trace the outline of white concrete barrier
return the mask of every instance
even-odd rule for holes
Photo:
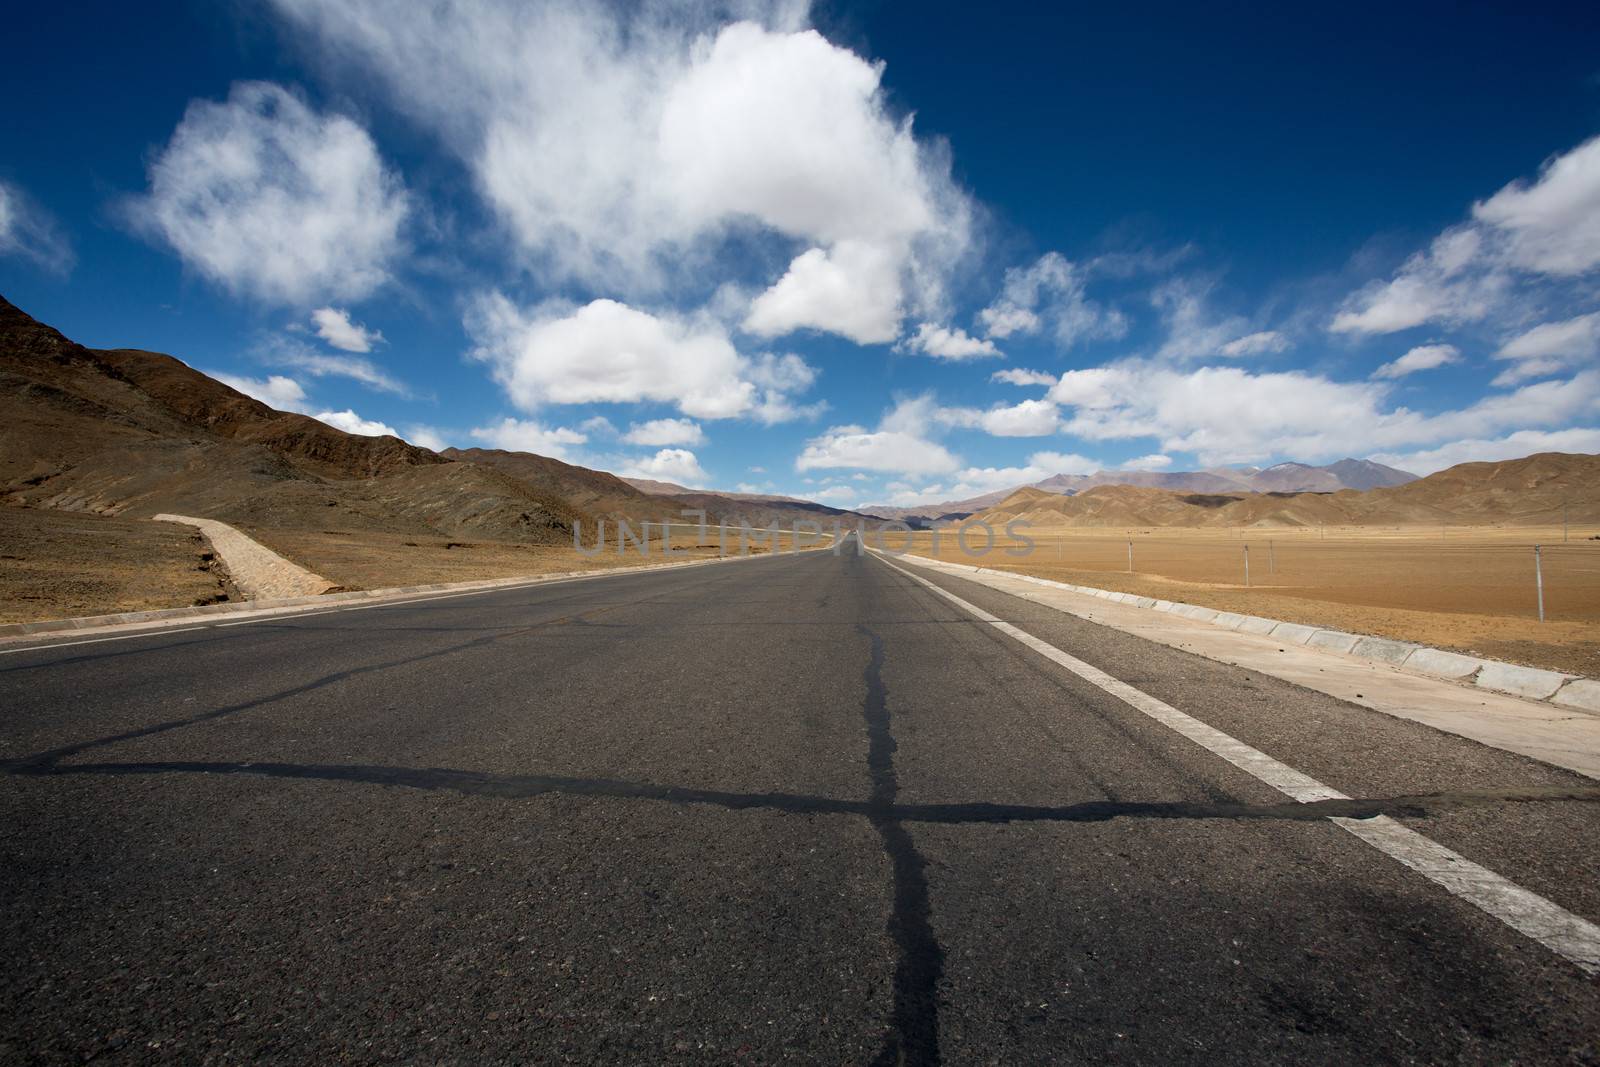
[[[1574,680],[1574,676],[1494,661],[1486,661],[1475,682],[1479,687],[1539,700],[1549,700],[1567,683]]]
[[[1271,636],[1285,642],[1300,645],[1306,644],[1314,634],[1318,633],[1318,628],[1304,625],[1285,622],[1279,622],[1270,632]]]
[[[1600,714],[1600,681],[1583,678],[1575,678],[1564,685],[1552,699],[1553,703],[1562,706]]]
[[[1399,640],[1349,633],[1165,600],[1070,584],[1018,573],[937,560],[937,566],[994,575],[1092,596],[1100,599],[1172,614],[1243,633],[1268,635],[1286,644],[1302,645],[1322,651],[1370,660],[1428,676],[1475,685],[1485,689],[1600,714],[1600,681],[1560,673],[1479,658]],[[910,557],[920,562],[934,563],[921,557]]]
[[[1306,646],[1324,651],[1346,654],[1351,653],[1361,638],[1357,635],[1329,630],[1317,630],[1306,642]]]
[[[1375,637],[1365,637],[1354,646],[1352,653],[1360,657],[1378,660],[1399,667],[1414,653],[1423,647],[1414,643]]]
[[[1443,678],[1458,680],[1470,680],[1483,668],[1485,660],[1439,649],[1423,647],[1412,653],[1402,664],[1408,669]]]

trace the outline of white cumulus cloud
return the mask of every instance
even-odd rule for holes
[[[1510,286],[1510,277],[1481,260],[1484,234],[1472,226],[1460,226],[1443,232],[1427,250],[1412,255],[1390,281],[1373,283],[1349,299],[1330,324],[1334,332],[1362,334],[1386,334],[1433,322],[1455,325],[1484,319]]]
[[[1029,458],[1029,466],[1045,470],[1050,474],[1092,474],[1101,469],[1101,464],[1087,457],[1074,453],[1065,453],[1046,451],[1033,453]]]
[[[1569,379],[1535,383],[1510,392],[1491,394],[1463,408],[1427,415],[1390,404],[1388,384],[1377,382],[1340,382],[1303,371],[1252,374],[1236,367],[1206,367],[1192,370],[1132,361],[1065,373],[1048,397],[1070,411],[1063,432],[1088,440],[1155,438],[1164,452],[1195,452],[1204,464],[1251,462],[1285,454],[1309,461],[1442,444],[1452,440],[1483,437],[1486,432],[1554,428],[1594,417],[1600,410],[1600,370],[1583,371]]]
[[[855,501],[861,496],[860,488],[847,485],[831,485],[807,494],[810,499],[818,502],[836,504],[844,504],[849,501]]]
[[[993,372],[990,377],[992,381],[1002,382],[1018,386],[1052,385],[1057,381],[1057,376],[1046,372],[1017,368],[1010,368]]]
[[[877,246],[846,240],[829,251],[815,247],[797,256],[781,279],[754,300],[743,325],[746,331],[766,338],[805,328],[836,333],[862,344],[885,343],[895,340],[902,315],[900,270],[896,259]]]
[[[800,257],[751,310],[750,328],[770,337],[799,327],[830,331],[868,343],[894,339],[902,309],[938,305],[947,266],[966,249],[972,207],[951,179],[947,149],[914,136],[911,119],[892,112],[881,87],[883,67],[806,29],[806,5],[785,0],[718,5],[610,5],[561,0],[534,5],[508,0],[407,6],[402,17],[387,0],[275,0],[274,6],[338,75],[365,92],[376,86],[403,112],[438,135],[458,155],[531,267],[633,301],[682,283],[684,262],[706,267],[729,239],[755,238]]]
[[[1563,154],[1548,159],[1534,182],[1514,181],[1488,199],[1473,206],[1474,219],[1496,230],[1502,239],[1503,255],[1512,265],[1523,270],[1559,276],[1573,276],[1600,267],[1600,138],[1594,138]]]
[[[530,412],[548,404],[668,402],[690,417],[712,419],[749,415],[756,417],[789,415],[773,408],[784,405],[791,390],[807,388],[816,375],[798,356],[745,357],[737,351],[722,325],[711,317],[652,314],[606,298],[577,308],[554,304],[523,311],[499,293],[479,298],[468,317],[466,325],[476,344],[472,355],[487,363],[516,406]]]
[[[344,115],[318,113],[293,93],[268,82],[236,83],[226,102],[193,101],[169,142],[149,164],[149,193],[130,202],[131,217],[140,229],[169,245],[188,266],[235,293],[288,304],[306,304],[319,295],[359,300],[390,278],[391,263],[403,250],[401,229],[408,213],[408,198],[399,179],[385,168],[366,130]]]
[[[906,350],[919,352],[941,359],[956,361],[975,358],[998,357],[1003,354],[991,340],[972,337],[959,328],[947,327],[925,322],[920,324],[914,334],[905,339],[901,347]]]
[[[1233,357],[1280,352],[1284,351],[1288,346],[1288,339],[1276,331],[1267,330],[1250,333],[1221,345],[1218,351],[1222,356]]]
[[[571,461],[573,446],[583,445],[587,440],[586,434],[567,428],[545,426],[537,422],[507,417],[495,423],[471,429],[469,433],[472,438],[496,449],[526,452],[548,457]]]
[[[625,477],[642,478],[671,482],[691,488],[704,488],[711,478],[701,465],[694,452],[680,448],[663,448],[651,456],[634,459],[617,473]]]
[[[404,439],[411,443],[438,452],[451,447],[451,443],[446,437],[444,431],[426,425],[414,424],[407,427],[404,434]]]
[[[218,372],[208,372],[209,376],[277,410],[302,413],[306,412],[308,398],[304,388],[292,378],[280,375],[271,375],[265,379],[261,379]]]
[[[375,345],[384,342],[382,332],[370,330],[352,321],[347,310],[330,307],[315,309],[310,315],[317,334],[331,346],[348,352],[359,353],[369,353]]]
[[[858,426],[833,427],[822,435],[808,441],[796,462],[797,470],[848,468],[915,474],[935,474],[956,470],[960,465],[956,457],[938,443],[910,432],[884,430],[870,431]]]
[[[380,421],[365,419],[349,408],[342,411],[323,411],[312,416],[321,422],[350,434],[369,436],[389,436],[400,437],[399,433],[392,427]]]
[[[1421,371],[1460,362],[1460,352],[1455,346],[1447,344],[1431,344],[1413,347],[1395,360],[1385,363],[1373,372],[1373,377],[1381,379],[1397,379]]]
[[[931,394],[902,399],[882,417],[876,430],[854,425],[836,426],[807,442],[796,462],[796,470],[843,468],[894,472],[910,475],[927,475],[947,473],[961,467],[958,458],[929,436],[941,426],[941,412]]]
[[[1336,333],[1383,334],[1429,323],[1452,325],[1481,321],[1509,303],[1512,296],[1553,281],[1578,278],[1600,267],[1600,138],[1595,138],[1547,161],[1534,181],[1513,181],[1491,197],[1474,205],[1471,219],[1444,230],[1427,249],[1411,256],[1389,280],[1372,283],[1349,297],[1330,325]]]
[[[1495,359],[1511,361],[1511,365],[1495,379],[1495,384],[1501,385],[1559,373],[1575,366],[1594,362],[1600,354],[1600,313],[1592,313],[1561,321],[1544,323],[1510,339],[1495,354]]]
[[[1514,432],[1497,438],[1471,438],[1455,441],[1438,448],[1406,453],[1380,453],[1370,457],[1375,461],[1420,475],[1426,475],[1461,463],[1474,462],[1489,462],[1519,458],[1539,452],[1600,453],[1600,428],[1574,428],[1554,431],[1527,430]]]
[[[663,418],[632,424],[622,440],[627,443],[646,446],[689,445],[702,445],[706,440],[706,436],[700,424],[688,419]]]
[[[1033,437],[1054,434],[1060,427],[1059,409],[1053,404],[1045,400],[1029,399],[1013,405],[997,407],[983,412],[978,419],[979,427],[993,436],[1006,437]]]

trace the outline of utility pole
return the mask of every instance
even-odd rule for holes
[[[1545,615],[1543,591],[1541,547],[1534,545],[1535,557],[1536,587],[1537,592],[1538,618],[1542,624],[1545,620]]]

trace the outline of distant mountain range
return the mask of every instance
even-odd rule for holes
[[[1141,486],[1101,484],[1070,495],[1022,486],[975,517],[996,527],[1018,518],[1036,527],[1152,528],[1197,527],[1275,528],[1320,526],[1521,525],[1560,523],[1565,515],[1584,523],[1600,520],[1600,456],[1544,453],[1512,460],[1463,464],[1401,484],[1338,493],[1254,492],[1187,492]]]
[[[1212,468],[1189,472],[1101,471],[1091,475],[1058,474],[1034,483],[1015,486],[969,498],[913,507],[873,506],[856,509],[865,514],[887,519],[931,521],[959,519],[994,506],[1024,487],[1067,497],[1099,486],[1121,485],[1189,493],[1318,493],[1393,487],[1417,480],[1416,475],[1371,461],[1347,458],[1321,467],[1289,461],[1269,467]]]

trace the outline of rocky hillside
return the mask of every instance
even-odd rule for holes
[[[302,415],[277,411],[196,371],[171,356],[131,349],[93,350],[74,343],[0,298],[0,500],[12,505],[144,517],[169,511],[284,528],[339,528],[481,536],[541,542],[564,539],[582,510],[490,468],[451,460],[393,437],[354,436]]]

